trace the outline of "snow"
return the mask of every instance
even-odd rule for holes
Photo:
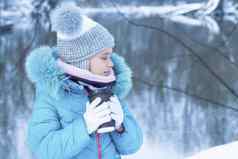
[[[202,151],[199,153],[193,156],[184,159],[237,159],[238,142],[238,141],[230,143],[227,144],[214,147],[211,148],[206,150]]]
[[[220,0],[210,0],[205,4],[204,5],[199,12],[203,15],[208,15],[212,13],[218,6],[220,2]]]
[[[31,24],[30,16],[34,8],[32,4],[32,0],[19,0],[14,2],[14,6],[11,7],[7,10],[3,10],[1,11],[1,15],[0,24],[6,25],[9,24],[16,24],[15,28],[19,28],[24,29],[30,28]]]
[[[162,159],[168,159],[166,158],[173,159],[179,159],[183,157],[174,151],[176,150],[173,149],[173,145],[160,145],[159,143],[155,144],[149,143],[147,140],[142,146],[139,151],[134,154],[130,155],[122,156],[122,159],[151,159],[155,158]]]
[[[16,134],[15,138],[16,136],[16,141],[17,157],[21,159],[31,159],[32,157],[30,152],[27,146],[26,140],[27,130],[27,120],[23,118],[17,118],[17,127]]]
[[[128,16],[136,16],[137,18],[142,17],[144,17],[156,15],[170,15],[170,14],[174,15],[183,14],[192,11],[197,10],[202,7],[203,4],[199,3],[195,3],[193,4],[185,4],[177,6],[168,5],[166,6],[117,6],[119,7],[118,9],[114,7],[96,8],[85,8],[81,9],[83,13],[89,14],[108,13],[117,13],[119,9],[123,14],[125,14]]]
[[[221,31],[217,23],[211,16],[193,17],[185,16],[184,14],[198,11],[202,8],[204,13],[209,14],[218,6],[213,4],[219,0],[214,0],[212,7],[208,3],[205,7],[203,3],[181,4],[177,6],[168,5],[166,6],[120,6],[119,10],[128,17],[132,18],[138,18],[154,16],[162,16],[173,21],[184,24],[194,26],[203,26],[207,27],[210,32],[217,34]],[[15,7],[8,10],[2,10],[1,13],[2,19],[4,23],[17,24],[15,27],[20,29],[26,29],[33,24],[30,18],[29,18],[34,9],[32,5],[33,0],[18,0]],[[147,141],[146,140],[142,147],[136,154],[127,156],[123,156],[123,159],[144,158],[154,158],[167,159],[165,158],[175,159],[181,157],[180,155],[175,152],[172,145],[163,146],[159,143],[153,144]],[[237,158],[238,142],[233,142],[231,143],[210,148],[185,159],[228,159],[233,159]],[[18,118],[17,122],[16,139],[17,146],[16,148],[18,158],[30,159],[31,157],[26,145],[26,135],[27,123],[26,119],[22,119]],[[225,18],[233,22],[233,23],[237,23],[238,19],[238,4],[235,4],[229,1],[224,4],[225,14]],[[114,7],[106,7],[104,8],[82,8],[82,12],[88,14],[98,14],[102,13],[107,14],[111,13],[118,14],[118,10]],[[171,65],[170,70],[174,69],[175,66]],[[4,140],[0,139],[0,143],[3,144]],[[171,85],[172,81],[169,81],[169,85]],[[12,132],[8,132],[11,134]]]
[[[224,6],[224,13],[225,11],[224,19],[228,20],[234,23],[237,23],[238,19],[238,4],[231,1],[229,1],[225,3]]]
[[[129,18],[134,19],[145,17],[158,16],[180,23],[193,26],[205,26],[211,33],[216,34],[220,33],[220,29],[217,23],[213,18],[214,17],[209,16],[218,6],[220,0],[210,0],[206,3],[190,3],[174,5],[152,6],[118,6],[118,8],[114,6],[109,7],[105,6],[101,8],[81,8],[81,12],[88,15],[93,14],[106,14],[111,15],[113,14],[118,15],[119,11]],[[2,10],[2,20],[1,24],[19,24],[15,28],[21,29],[21,28],[25,30],[33,27],[29,26],[32,25],[30,14],[34,11],[34,7],[32,4],[33,0],[20,0],[16,2],[15,6],[8,10]],[[228,1],[224,6],[225,12],[230,14],[224,17],[235,23],[238,21],[238,10],[237,12],[238,5],[233,2]],[[191,13],[191,12],[195,13],[196,17],[191,17],[186,14]],[[44,8],[51,9],[45,5],[49,5],[45,3]]]

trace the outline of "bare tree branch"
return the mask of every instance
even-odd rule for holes
[[[187,33],[182,31],[183,34],[186,34],[186,38],[187,38],[191,41],[200,45],[201,46],[203,46],[207,48],[215,51],[214,53],[218,54],[220,56],[226,60],[231,64],[237,68],[238,70],[238,63],[236,63],[230,60],[230,59],[226,54],[226,53],[220,50],[220,47],[217,48],[217,47],[210,46],[205,43],[203,43],[193,38],[190,37],[190,35],[189,37]]]
[[[205,101],[212,104],[225,108],[230,109],[234,111],[238,112],[238,109],[233,106],[230,106],[213,100],[199,96],[195,94],[190,93],[187,91],[182,90],[178,88],[171,87],[167,85],[161,84],[158,83],[160,82],[150,82],[146,80],[142,79],[138,77],[134,76],[135,81],[138,81],[145,84],[146,85],[153,87],[165,88],[176,92],[181,93],[188,96],[204,101]]]
[[[183,41],[174,35],[169,32],[166,31],[162,29],[157,27],[144,24],[138,24],[131,20],[122,13],[117,6],[112,0],[110,0],[110,1],[115,8],[116,8],[118,12],[129,24],[139,27],[141,27],[158,31],[165,34],[169,37],[173,39],[180,44],[186,49],[195,57],[197,58],[202,65],[204,67],[209,71],[211,75],[215,77],[215,79],[216,79],[233,95],[237,98],[238,98],[238,96],[237,92],[224,81],[218,74],[214,71],[210,67],[196,52]]]

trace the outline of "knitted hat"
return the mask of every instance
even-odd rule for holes
[[[84,69],[89,69],[89,59],[93,56],[101,51],[106,48],[113,48],[115,44],[114,43],[114,38],[107,29],[98,23],[86,16],[81,14],[78,7],[74,5],[70,5],[68,4],[55,9],[51,15],[52,30],[57,32],[57,47],[59,51],[59,55],[62,60],[79,68]]]

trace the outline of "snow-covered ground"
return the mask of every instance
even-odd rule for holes
[[[185,159],[237,159],[238,143],[238,141],[235,142],[229,143],[227,144],[214,147],[211,148],[206,150],[202,151],[199,153]]]

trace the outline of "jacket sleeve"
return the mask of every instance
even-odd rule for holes
[[[41,96],[36,96],[36,100],[34,104],[33,112],[29,122],[28,127],[27,142],[30,149],[35,156],[39,159],[69,159],[79,153],[89,144],[90,138],[87,132],[86,126],[84,120],[82,116],[79,117],[66,127],[62,129],[55,107],[48,101],[49,97],[43,97],[43,95],[39,95]]]
[[[122,103],[123,110],[124,114],[124,119],[123,123],[125,130],[122,134],[121,132],[121,134],[115,131],[112,132],[111,135],[113,141],[115,145],[117,150],[121,155],[125,155],[134,153],[139,150],[143,142],[143,135],[141,129],[130,111],[129,112],[128,106],[124,103]]]

